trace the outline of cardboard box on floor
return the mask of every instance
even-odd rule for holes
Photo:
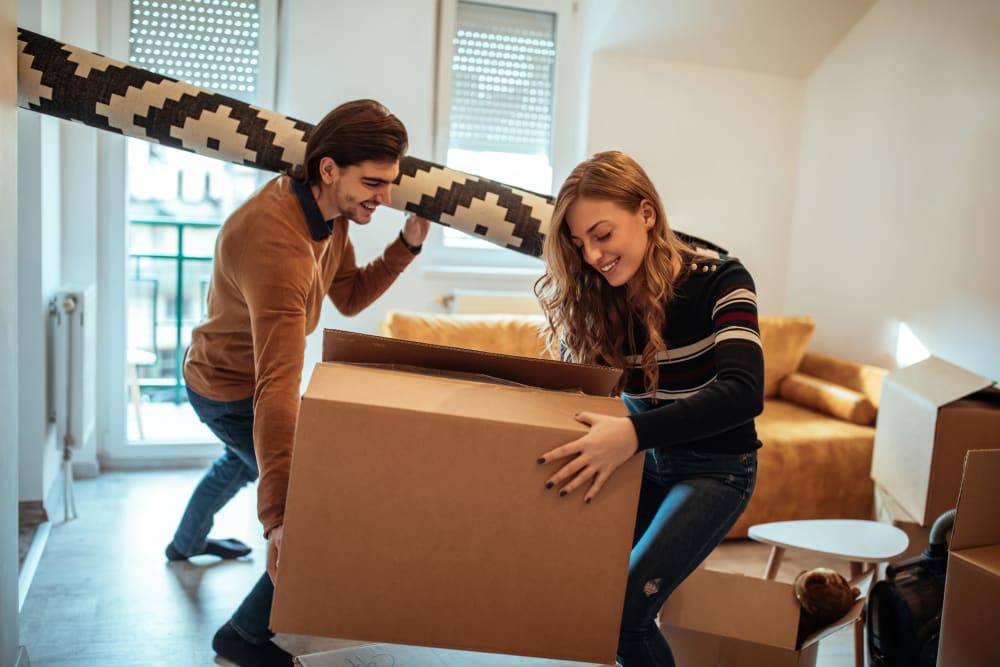
[[[372,643],[295,657],[296,664],[300,667],[601,667],[592,663],[570,662],[558,660],[512,656],[379,643]]]
[[[1000,449],[968,451],[954,526],[950,542],[937,664],[943,666],[984,667],[997,665],[997,655],[996,623],[1000,613],[1000,523],[997,519],[997,509],[1000,505]]]
[[[710,570],[703,567],[693,572],[669,597],[659,616],[661,628],[668,641],[677,664],[686,667],[813,667],[816,663],[819,639],[860,620],[864,604],[863,594],[845,615],[830,625],[804,638],[801,644],[797,643],[801,609],[790,583]]]
[[[324,363],[317,364],[301,404],[286,507],[283,544],[270,625],[276,632],[606,663],[614,661],[643,457],[635,456],[610,479],[594,502],[584,505],[581,492],[562,498],[543,485],[559,463],[537,464],[539,454],[581,436],[587,429],[573,418],[579,410],[624,416],[622,401],[608,397],[620,374],[612,369],[485,353],[330,330],[324,334]]]
[[[913,517],[920,526],[929,527],[943,513],[954,508],[957,500],[965,454],[968,450],[1000,447],[1000,393],[993,381],[935,357],[890,373],[884,378],[875,438],[871,472],[872,479],[893,497],[907,514]]]

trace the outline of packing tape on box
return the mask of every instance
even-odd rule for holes
[[[305,152],[306,138],[313,125],[251,104],[18,28],[18,106],[104,130],[267,171],[286,172],[302,162]],[[526,191],[406,155],[401,161],[399,178],[392,186],[390,208],[409,212],[530,256],[540,257],[553,210],[554,197]],[[681,238],[709,256],[726,255],[726,250],[702,239],[681,233]]]

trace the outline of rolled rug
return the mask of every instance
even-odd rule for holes
[[[268,171],[287,172],[301,163],[312,124],[116,60],[21,28],[18,32],[18,106],[112,132]],[[390,207],[412,213],[529,256],[540,257],[553,210],[554,197],[523,190],[406,155],[401,161],[400,174],[392,186]],[[678,232],[682,239],[711,257],[727,254],[725,249],[702,239]]]

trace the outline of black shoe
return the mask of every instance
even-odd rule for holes
[[[293,656],[269,640],[259,644],[255,644],[246,640],[227,622],[218,630],[213,638],[212,647],[219,656],[234,663],[240,667],[293,667]]]
[[[225,539],[208,539],[204,548],[200,551],[196,553],[188,555],[184,555],[176,549],[172,543],[168,545],[165,551],[166,557],[171,561],[185,560],[191,556],[204,555],[214,555],[224,559],[232,559],[248,555],[253,549],[237,539],[231,538]]]

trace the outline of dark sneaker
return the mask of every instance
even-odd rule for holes
[[[269,640],[259,644],[255,644],[246,640],[227,622],[218,630],[213,638],[212,647],[219,656],[241,667],[293,667],[293,656]]]
[[[185,555],[178,551],[172,543],[168,545],[165,551],[166,557],[171,561],[185,560],[191,556],[204,555],[212,555],[217,556],[222,559],[232,559],[248,555],[253,549],[239,540],[232,538],[225,539],[208,539],[204,548],[200,551],[196,553]]]

